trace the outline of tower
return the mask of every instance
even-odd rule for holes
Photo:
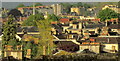
[[[54,7],[53,8],[55,16],[56,15],[62,14],[62,6],[59,4],[54,4],[50,6]]]

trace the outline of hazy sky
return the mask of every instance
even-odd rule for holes
[[[120,1],[120,0],[0,0],[3,2],[116,2]]]
[[[63,2],[116,2],[120,1],[120,0],[2,0],[2,7],[10,9],[14,8],[19,4],[21,3],[27,6],[32,5],[34,1],[35,2],[41,2],[43,4],[47,5],[45,4],[52,4],[56,3],[60,2],[58,3]],[[43,3],[43,2],[44,2],[45,3]],[[49,3],[49,2],[50,2],[51,3]],[[0,6],[1,6],[1,5],[0,4]]]

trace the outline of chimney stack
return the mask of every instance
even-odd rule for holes
[[[79,23],[79,29],[82,29],[82,23]]]
[[[77,29],[77,25],[75,24],[73,24],[73,29]]]
[[[106,19],[106,26],[108,26],[108,21]]]

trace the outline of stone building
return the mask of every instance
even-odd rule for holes
[[[72,7],[71,10],[71,12],[74,12],[78,14],[76,15],[80,15],[80,8]]]
[[[62,10],[63,10],[62,6],[59,4],[54,4],[50,6],[53,8],[54,12],[55,15],[59,15],[62,14]]]

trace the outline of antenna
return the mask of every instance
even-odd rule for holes
[[[35,3],[33,3],[33,15],[35,15]]]
[[[35,3],[33,3],[33,15],[35,15]],[[32,20],[35,21],[35,18]]]

